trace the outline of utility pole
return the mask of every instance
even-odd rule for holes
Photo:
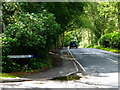
[[[0,33],[2,33],[2,2],[0,0]]]
[[[0,34],[4,32],[5,28],[5,24],[4,24],[2,16],[2,2],[0,0]]]

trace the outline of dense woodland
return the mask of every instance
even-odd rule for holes
[[[97,45],[107,48],[114,48],[119,50],[120,48],[120,35],[118,25],[118,9],[119,3],[117,2],[58,2],[60,3],[52,2],[5,2],[3,3],[2,4],[2,14],[3,23],[5,27],[3,28],[2,47],[3,47],[2,52],[2,68],[3,72],[8,72],[29,71],[35,70],[46,67],[50,67],[52,66],[51,59],[48,52],[56,48],[60,48],[63,47],[71,41],[76,40],[79,45],[80,48],[89,48],[94,46]],[[9,59],[8,55],[34,55],[34,58],[29,59]]]

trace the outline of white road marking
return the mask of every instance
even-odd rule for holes
[[[109,60],[115,63],[119,63],[117,62],[119,61],[113,60],[110,58],[106,58]]]

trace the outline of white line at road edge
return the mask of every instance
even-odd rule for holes
[[[82,70],[82,74],[86,74],[86,71],[80,63],[75,59],[73,55],[69,49],[68,47],[68,50],[73,59],[79,66]],[[79,70],[77,66],[77,65],[74,66],[77,68],[77,72],[79,72]]]

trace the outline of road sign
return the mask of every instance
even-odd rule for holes
[[[33,55],[8,55],[9,58],[33,58]]]

